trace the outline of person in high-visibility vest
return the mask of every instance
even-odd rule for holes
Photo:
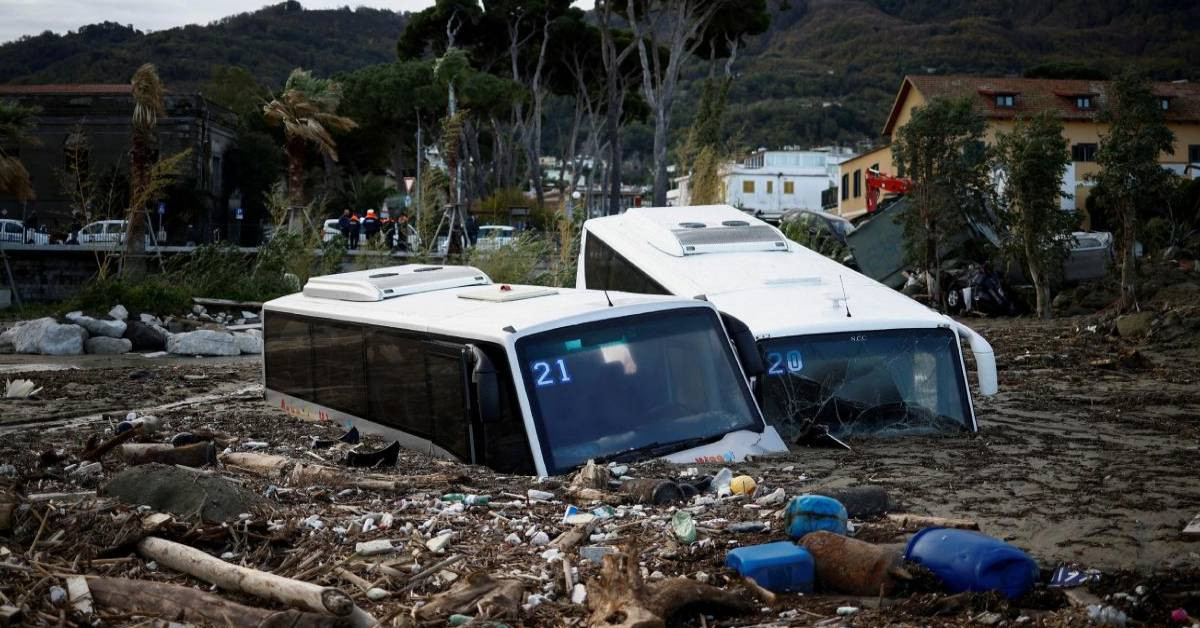
[[[349,249],[353,250],[358,248],[360,233],[360,221],[357,214],[351,214],[350,219]]]
[[[362,223],[362,227],[365,235],[365,239],[368,243],[380,232],[380,223],[373,209],[368,209],[365,217]]]

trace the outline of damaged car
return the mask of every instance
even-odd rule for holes
[[[748,455],[787,451],[776,430],[766,425],[718,311],[710,304],[684,298],[492,283],[482,271],[466,266],[407,265],[312,278],[300,292],[264,304],[264,361],[266,401],[290,414],[382,435],[409,448],[509,473],[557,476],[589,461],[634,461],[661,458],[676,462],[743,459]]]
[[[576,287],[686,296],[712,303],[728,317],[736,340],[740,324],[746,341],[757,345],[762,374],[755,378],[755,390],[766,417],[788,441],[799,442],[819,433],[838,436],[978,429],[959,340],[966,339],[975,358],[980,392],[986,396],[997,392],[995,360],[989,343],[975,331],[861,274],[787,239],[778,229],[725,205],[667,208],[637,208],[620,215],[589,220],[584,224]]]

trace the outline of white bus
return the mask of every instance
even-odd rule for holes
[[[746,325],[758,344],[763,373],[753,384],[765,416],[788,441],[813,433],[814,426],[823,426],[834,435],[899,433],[943,429],[978,429],[959,343],[965,336],[974,355],[981,394],[993,395],[997,388],[994,355],[986,340],[968,327],[838,263],[786,239],[778,229],[727,205],[669,208],[637,208],[620,215],[589,220],[584,224],[576,287],[683,296],[706,300]]]
[[[300,292],[264,304],[266,401],[291,414],[314,420],[328,420],[394,439],[406,447],[510,473],[553,475],[565,473],[590,459],[631,461],[659,457],[676,462],[743,459],[747,455],[787,451],[777,432],[765,424],[717,310],[710,304],[688,299],[609,292],[493,284],[485,274],[471,267],[409,265],[312,278]]]

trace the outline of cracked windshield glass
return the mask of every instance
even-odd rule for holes
[[[656,449],[660,456],[719,438],[730,431],[758,428],[754,407],[716,316],[708,310],[692,309],[624,317],[547,332],[518,341],[518,349],[535,419],[539,425],[547,467],[558,473],[597,457],[616,456],[634,449]]]
[[[960,429],[968,425],[969,414],[956,337],[949,329],[911,329],[788,337],[760,342],[766,370],[762,377],[764,414],[788,442],[808,433],[815,424],[827,426],[830,433],[841,435],[888,434]]]

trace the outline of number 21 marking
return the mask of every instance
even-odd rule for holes
[[[550,362],[544,361],[540,361],[534,362],[531,366],[536,377],[535,384],[537,387],[541,387],[553,385],[557,383],[569,383],[573,381],[567,370],[564,360],[560,358],[553,362],[558,367],[559,377],[556,382],[553,373],[553,369]]]

